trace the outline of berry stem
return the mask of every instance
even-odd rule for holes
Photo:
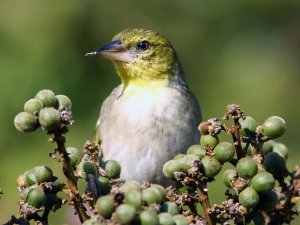
[[[74,204],[75,209],[78,214],[80,221],[83,222],[89,218],[87,214],[86,215],[86,210],[82,203],[83,203],[83,200],[78,190],[77,185],[77,180],[74,173],[73,169],[70,163],[70,159],[66,150],[65,145],[65,139],[61,131],[60,133],[60,129],[59,129],[55,131],[54,132],[54,141],[55,141],[57,145],[56,152],[57,150],[62,157],[63,171],[63,172],[67,179],[70,191],[71,202],[75,203]]]
[[[209,200],[208,192],[206,186],[206,184],[201,183],[196,186],[198,186],[198,190],[200,194],[199,197],[199,202],[201,203],[204,213],[204,215],[208,225],[214,225],[215,223],[210,213],[211,207]]]
[[[238,119],[239,121],[239,118],[233,118],[234,124],[231,130],[231,132],[235,147],[237,155],[237,158],[240,159],[244,157],[243,150],[242,145],[241,147],[240,134],[239,130],[240,126]]]

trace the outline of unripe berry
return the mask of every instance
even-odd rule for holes
[[[259,201],[259,196],[257,192],[250,187],[248,187],[242,191],[239,195],[239,201],[246,209],[250,209],[256,207],[258,205]]]
[[[179,213],[178,208],[175,203],[171,202],[164,202],[161,206],[160,211],[162,212],[166,212],[172,215],[177,215]]]
[[[37,129],[39,125],[38,123],[38,119],[32,114],[27,112],[22,112],[18,114],[17,114],[15,118],[14,119],[14,124],[17,130],[21,132],[31,132]]]
[[[118,223],[122,225],[125,224],[131,224],[131,223],[135,218],[136,213],[136,209],[132,206],[127,204],[120,204],[122,205],[118,206],[115,212],[115,217]]]
[[[216,159],[212,157],[206,156],[201,160],[202,165],[203,173],[206,177],[213,177],[217,175],[220,171],[222,167],[221,163]]]
[[[199,163],[199,156],[195,155],[185,155],[185,156],[179,159],[177,159],[177,163],[178,163],[180,167],[180,171],[184,172],[185,173],[189,172],[188,171],[192,166],[195,161],[198,161]]]
[[[219,143],[219,139],[217,135],[212,135],[208,134],[206,135],[201,135],[200,140],[200,144],[202,147],[206,147],[213,148]]]
[[[286,130],[286,126],[285,121],[280,117],[276,116],[272,116],[268,118],[265,121],[262,125],[262,132],[263,134],[271,139],[274,139],[283,135]]]
[[[38,99],[31,99],[27,101],[24,105],[24,111],[32,114],[36,113],[40,113],[39,112],[43,107],[43,102]]]
[[[45,195],[44,191],[40,188],[32,188],[28,193],[26,197],[26,203],[27,203],[31,206],[38,208],[42,207],[45,203]]]
[[[286,159],[288,158],[288,149],[284,144],[280,143],[274,143],[273,146],[273,152],[277,152],[280,155]]]
[[[49,167],[45,166],[38,166],[34,168],[33,171],[36,177],[38,183],[40,183],[52,181],[53,177],[53,173],[51,169]]]
[[[142,204],[142,196],[141,192],[138,191],[134,189],[133,189],[131,190],[130,190],[126,192],[125,193],[124,198],[124,202],[130,205],[131,205],[137,209],[140,209]]]
[[[39,117],[39,122],[42,128],[43,128],[48,131],[53,131],[51,130],[57,129],[60,122],[60,115],[59,111],[51,107],[47,107],[49,108],[44,108],[40,110]]]
[[[36,94],[35,98],[40,100],[43,104],[44,107],[52,107],[57,108],[58,106],[58,100],[56,98],[54,93],[50,90],[45,89],[40,91]]]
[[[193,145],[189,147],[187,151],[187,154],[190,155],[196,155],[200,158],[203,158],[205,156],[205,152],[202,146],[200,145]]]
[[[172,159],[174,160],[170,160],[165,163],[163,167],[163,172],[166,177],[172,178],[174,176],[174,172],[181,172],[182,169],[180,164],[177,159]]]
[[[124,193],[128,191],[133,189],[139,191],[140,191],[141,187],[140,183],[134,180],[129,180],[127,181],[123,184],[120,186],[120,191],[124,192]]]
[[[237,162],[236,169],[238,174],[242,177],[247,178],[251,178],[257,174],[258,168],[257,164],[256,163],[253,159],[249,157],[244,157],[246,158],[242,158]]]
[[[220,142],[219,144],[215,146],[214,151],[215,157],[218,161],[222,162],[222,163],[231,161],[234,157],[235,153],[235,148],[232,143],[226,142]]]
[[[259,124],[251,117],[247,115],[245,119],[240,118],[239,121],[241,127],[240,130],[241,135],[245,136],[250,137],[255,135],[256,129]]]
[[[55,96],[58,101],[58,103],[59,107],[63,107],[67,109],[67,110],[71,110],[72,104],[70,99],[68,99],[70,98],[64,95],[57,95]]]
[[[98,185],[99,186],[101,195],[105,195],[109,193],[111,188],[110,184],[109,183],[109,179],[106,177],[100,176],[96,178],[96,182]]]
[[[149,187],[149,188],[143,190],[142,193],[142,197],[143,201],[144,201],[149,205],[156,203],[162,202],[161,201],[161,197],[158,191],[153,188]]]
[[[174,216],[173,217],[174,221],[176,225],[188,225],[189,223],[189,221],[185,216],[181,215],[176,215]]]
[[[104,165],[104,169],[108,178],[115,179],[119,178],[120,176],[121,171],[121,167],[119,163],[117,162],[119,161],[113,160],[107,160]]]
[[[172,216],[173,215],[171,215],[168,213],[161,213],[158,215],[159,219],[159,224],[162,225],[175,225],[175,222]]]
[[[105,218],[109,218],[111,216],[115,209],[115,203],[113,197],[110,195],[105,195],[107,196],[103,196],[98,199],[95,205],[95,208],[98,212],[101,215]]]
[[[276,142],[274,140],[270,140],[266,142],[264,142],[262,150],[262,155],[266,155],[267,154],[273,150],[273,146]]]
[[[151,210],[145,210],[141,212],[139,216],[140,224],[143,225],[155,225],[159,224],[159,221],[157,213]]]
[[[237,174],[236,170],[229,169],[227,170],[223,173],[223,181],[225,185],[229,188],[232,188],[233,184],[232,182],[234,177],[238,175]]]
[[[262,173],[257,173],[251,180],[251,185],[254,190],[259,193],[262,193],[267,192],[273,189],[275,184],[275,180],[272,174],[267,172],[260,172]]]
[[[150,187],[155,189],[159,194],[160,196],[160,202],[164,202],[166,199],[166,195],[167,195],[166,191],[164,187],[158,184],[151,184],[151,185]]]

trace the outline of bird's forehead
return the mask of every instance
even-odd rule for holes
[[[127,29],[129,30],[125,30],[117,34],[113,37],[113,40],[120,39],[122,40],[122,42],[125,46],[129,46],[134,44],[137,43],[142,40],[146,40],[153,44],[162,44],[164,45],[169,43],[167,39],[167,38],[160,34],[151,30],[141,29]]]

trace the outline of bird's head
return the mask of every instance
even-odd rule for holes
[[[143,29],[129,29],[121,32],[114,36],[111,42],[96,50],[95,52],[87,53],[88,56],[98,55],[113,61],[116,67],[117,71],[125,85],[138,80],[141,81],[167,81],[180,78],[183,76],[183,72],[175,52],[171,44],[166,37],[154,31]]]

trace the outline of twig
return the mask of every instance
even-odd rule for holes
[[[82,203],[83,203],[83,201],[77,187],[77,180],[74,174],[73,168],[72,167],[70,163],[70,159],[66,150],[64,142],[65,142],[65,139],[60,131],[61,130],[58,130],[54,131],[54,141],[56,142],[57,146],[56,151],[58,151],[62,157],[63,171],[63,172],[67,179],[70,191],[71,202],[73,202],[75,207],[75,209],[78,214],[80,221],[83,222],[88,219],[89,219],[88,215],[86,214],[86,210]]]
[[[197,185],[198,186],[199,196],[199,202],[201,203],[204,213],[205,218],[208,224],[208,225],[212,225],[216,224],[210,213],[211,207],[209,200],[208,192],[207,192],[206,188],[206,184],[203,184],[202,182]]]

